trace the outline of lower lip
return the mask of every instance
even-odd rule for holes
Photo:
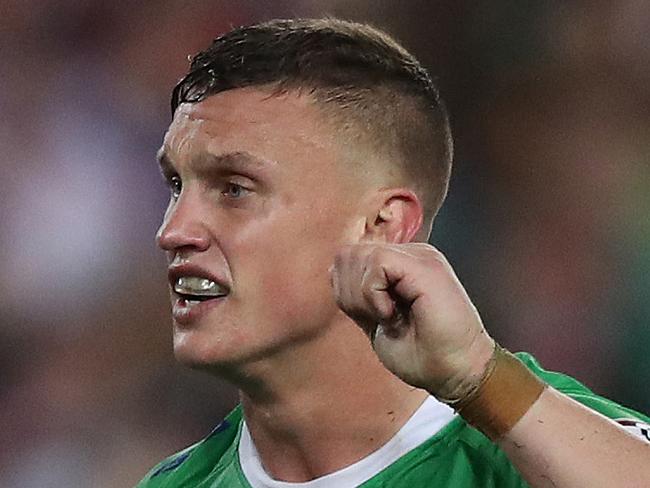
[[[187,326],[197,321],[211,309],[225,302],[226,296],[194,303],[190,303],[183,298],[176,298],[173,303],[172,310],[172,315],[175,322],[179,325]]]

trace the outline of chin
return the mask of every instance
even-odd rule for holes
[[[184,350],[180,351],[175,349],[174,354],[176,361],[183,366],[196,371],[206,372],[214,376],[222,378],[228,378],[234,375],[234,373],[240,369],[241,362],[234,358],[230,358],[214,355],[210,356],[198,355]]]
[[[240,337],[233,337],[226,334],[218,336],[214,333],[208,334],[202,334],[197,331],[175,331],[173,341],[173,350],[175,358],[179,363],[192,369],[208,371],[215,373],[231,371],[238,368],[254,359],[259,355],[250,341],[242,341]]]
[[[227,351],[219,351],[214,349],[198,348],[194,348],[188,347],[188,344],[178,344],[174,343],[174,355],[177,361],[184,366],[196,371],[200,371],[229,382],[239,388],[246,388],[246,385],[255,384],[255,380],[252,380],[249,369],[247,366],[255,362],[257,358],[266,356],[263,354],[257,354],[253,351],[248,350],[236,349],[236,354],[233,354],[234,347]]]
[[[195,332],[175,332],[173,342],[173,350],[175,358],[179,363],[194,369],[205,369],[213,366],[217,366],[222,363],[227,363],[233,360],[232,355],[235,348],[226,346],[223,341],[215,340],[215,338],[209,338],[203,337]]]

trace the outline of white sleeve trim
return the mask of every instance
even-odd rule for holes
[[[617,423],[627,431],[636,436],[647,442],[650,442],[650,426],[648,423],[641,421],[637,419],[631,419],[616,419],[615,422]]]

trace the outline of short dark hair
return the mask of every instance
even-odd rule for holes
[[[423,203],[426,221],[431,221],[442,204],[448,188],[453,148],[447,112],[438,91],[427,72],[413,56],[389,35],[368,25],[330,18],[312,19],[275,20],[235,29],[215,39],[209,47],[192,58],[189,71],[174,88],[171,99],[172,116],[181,103],[199,102],[207,97],[227,90],[252,86],[272,86],[280,92],[294,90],[305,91],[332,114],[341,127],[351,128],[358,137],[357,144],[364,144],[377,153],[388,157],[413,186]]]

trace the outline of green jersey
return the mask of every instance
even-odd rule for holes
[[[453,416],[449,422],[430,437],[356,486],[365,488],[422,487],[441,486],[453,488],[494,487],[504,488],[528,486],[500,448],[478,431],[470,426],[460,416]],[[136,488],[258,488],[251,485],[242,468],[239,446],[243,425],[241,407],[237,407],[212,433],[196,444],[172,456],[154,467]],[[638,435],[649,439],[648,424],[649,418],[595,394],[576,380],[565,375],[543,370],[531,355],[518,352],[518,357],[536,374],[553,387],[592,409],[610,418],[620,421],[621,425]],[[320,483],[312,486],[330,486],[338,488],[348,488],[339,484]],[[277,483],[284,487],[291,487],[293,483]]]

